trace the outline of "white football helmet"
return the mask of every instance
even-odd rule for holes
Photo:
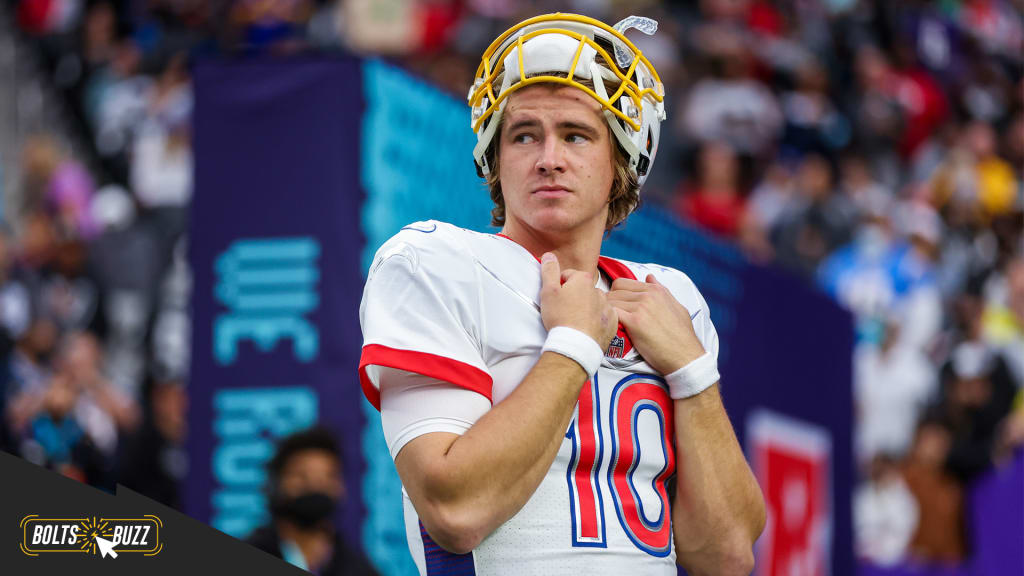
[[[626,29],[636,28],[651,36],[657,30],[657,21],[632,15],[613,27],[594,19],[580,15],[556,13],[528,19],[512,27],[497,38],[484,53],[467,99],[472,111],[471,125],[478,138],[473,154],[480,175],[489,174],[486,154],[494,138],[509,95],[519,89],[535,83],[547,82],[573,86],[585,92],[602,105],[604,115],[618,143],[629,159],[629,167],[642,187],[655,159],[660,133],[660,122],[664,120],[664,87],[655,69],[637,47],[622,34]],[[590,80],[595,88],[581,84],[578,79]],[[501,85],[496,87],[493,83],[500,77]]]

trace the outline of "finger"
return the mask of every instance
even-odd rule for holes
[[[609,303],[618,310],[621,310],[633,313],[637,311],[640,307],[639,303],[632,302],[616,301],[609,299]]]
[[[638,301],[644,298],[645,294],[642,292],[637,292],[618,289],[620,290],[613,290],[608,293],[608,297],[623,301]]]
[[[646,284],[632,279],[624,278],[618,278],[613,281],[611,287],[612,290],[644,291],[649,287]]]
[[[647,285],[652,287],[656,287],[661,291],[668,292],[668,289],[661,283],[657,279],[653,274],[648,274],[645,280]]]
[[[561,276],[559,264],[556,255],[549,252],[543,254],[541,258],[541,266],[542,288],[558,287],[560,284],[560,276]]]
[[[617,292],[615,293],[609,293],[605,296],[608,302],[614,302],[624,304],[628,304],[632,306],[640,306],[643,300],[635,297],[633,293],[625,292]]]

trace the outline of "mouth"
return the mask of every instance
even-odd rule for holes
[[[534,189],[532,193],[535,196],[542,198],[557,198],[567,196],[571,194],[571,191],[566,187],[558,185],[546,185]]]

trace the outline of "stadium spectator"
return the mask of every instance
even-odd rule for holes
[[[136,42],[130,38],[119,41],[110,63],[94,71],[86,83],[82,105],[84,114],[95,135],[93,140],[99,154],[116,162],[115,177],[123,180],[127,179],[127,153],[137,127],[144,117],[147,101],[146,97],[153,83],[152,79],[139,73],[142,54]]]
[[[922,351],[902,337],[901,331],[910,329],[905,319],[899,313],[890,313],[886,318],[882,340],[879,344],[869,341],[858,344],[854,357],[854,392],[858,459],[865,464],[872,462],[878,455],[901,459],[910,448],[917,419],[927,405],[934,400],[936,375],[935,370]]]
[[[907,344],[923,351],[932,345],[942,326],[942,301],[936,274],[936,266],[941,254],[941,242],[944,226],[938,214],[926,203],[905,203],[902,208],[900,225],[908,246],[898,254],[893,271],[894,283],[899,304],[905,309],[905,324],[903,337]]]
[[[14,438],[20,436],[37,411],[40,400],[47,389],[52,376],[50,357],[56,345],[58,334],[56,325],[51,319],[41,315],[37,315],[30,320],[27,328],[20,336],[13,351],[9,357],[5,372],[6,382],[6,423]]]
[[[981,327],[983,338],[999,351],[1005,359],[1018,385],[1024,386],[1024,257],[1019,257],[1008,262],[1005,267],[1005,273],[996,279],[992,297],[987,300],[982,312]]]
[[[139,390],[147,374],[145,346],[148,322],[154,313],[161,270],[157,230],[136,218],[135,203],[126,190],[116,185],[110,185],[98,191],[92,206],[95,218],[102,231],[91,245],[90,264],[99,290],[101,317],[98,322],[106,327],[103,335],[106,352],[107,373],[117,389],[134,398],[140,398]]]
[[[838,151],[850,141],[852,129],[848,121],[838,109],[829,97],[829,81],[828,74],[821,63],[814,60],[807,60],[796,73],[794,89],[783,94],[781,98],[781,104],[785,125],[781,143],[784,148],[801,153],[816,152],[835,159]]]
[[[991,466],[1000,428],[1012,407],[1013,398],[1017,390],[1004,360],[981,340],[967,340],[956,346],[942,370],[942,407],[950,427],[951,443],[946,464],[949,470],[963,482],[968,482]]]
[[[786,211],[794,194],[793,177],[789,166],[782,162],[775,161],[767,168],[762,179],[753,190],[747,203],[747,209],[741,218],[739,241],[747,256],[756,261],[763,263],[774,261],[775,256],[774,248],[771,243],[770,234]]]
[[[909,546],[909,555],[919,562],[930,563],[936,562],[953,563],[962,560],[966,553],[963,487],[959,480],[947,472],[945,465],[952,441],[950,432],[940,416],[930,415],[919,423],[910,455],[902,470],[903,478],[916,501],[919,514],[917,527]]]
[[[772,238],[778,263],[808,276],[812,274],[819,264],[834,250],[848,241],[852,236],[857,217],[856,209],[852,202],[835,188],[832,167],[824,156],[812,153],[802,160],[797,171],[795,188],[796,193],[772,233]]]
[[[169,60],[149,95],[146,114],[140,123],[132,151],[131,186],[159,243],[159,260],[162,268],[169,262],[173,246],[185,231],[187,224],[187,208],[192,194],[193,166],[191,143],[191,117],[193,102],[191,83],[184,54],[177,54]]]
[[[120,459],[117,477],[120,483],[144,495],[175,509],[181,509],[183,503],[181,485],[188,471],[188,458],[185,449],[185,439],[187,431],[187,394],[184,384],[178,381],[161,381],[152,383],[147,396],[146,417],[139,428],[125,437],[120,453]]]
[[[299,567],[321,575],[346,575],[371,576],[377,574],[361,555],[347,546],[339,537],[334,522],[335,509],[345,496],[339,447],[331,432],[323,428],[311,428],[280,439],[276,452],[267,465],[269,500],[271,522],[255,530],[247,540],[252,545]]]
[[[677,201],[676,209],[681,216],[693,222],[702,228],[722,237],[733,238],[738,234],[741,220],[745,207],[745,200],[739,187],[740,170],[736,154],[729,145],[718,142],[705,142],[698,151],[697,181],[684,188]]]
[[[92,442],[91,438],[83,429],[79,419],[75,417],[74,410],[80,398],[80,390],[65,375],[54,375],[46,390],[39,398],[38,408],[32,416],[28,428],[19,439],[19,452],[22,457],[38,465],[53,469],[63,475],[100,486],[106,486],[108,481],[104,457]]]
[[[821,286],[856,316],[858,341],[880,342],[884,316],[895,308],[896,293],[894,267],[899,244],[892,220],[894,204],[888,193],[881,189],[873,189],[856,197],[860,210],[860,222],[852,241],[834,251],[822,262],[817,271],[818,280]]]
[[[53,175],[62,161],[62,154],[58,145],[52,137],[46,134],[35,134],[27,139],[23,148],[21,162],[22,184],[22,200],[21,205],[8,207],[20,211],[28,212],[42,207],[45,198],[48,192]]]
[[[1009,459],[1013,457],[1015,451],[1019,451],[1024,445],[1024,390],[1019,390],[1014,400],[1014,409],[1003,423],[995,453],[995,461],[999,464],[1003,464]]]
[[[727,36],[718,39],[709,49],[714,50],[710,58],[711,74],[699,80],[689,93],[681,117],[685,135],[699,142],[710,141],[725,142],[742,154],[760,157],[772,150],[775,140],[781,132],[783,120],[777,100],[770,90],[751,74],[752,63],[741,40]]]
[[[908,488],[901,474],[897,461],[883,455],[877,455],[872,459],[868,479],[857,488],[853,498],[855,543],[856,554],[860,558],[882,566],[891,566],[900,563],[906,556],[907,548],[917,528],[920,514],[917,501]]]

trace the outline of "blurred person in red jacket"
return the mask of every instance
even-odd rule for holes
[[[720,142],[707,142],[697,151],[696,181],[686,187],[676,201],[676,211],[684,218],[717,235],[730,238],[737,237],[742,216],[746,206],[746,201],[739,187],[740,167],[736,152],[727,144]]]

